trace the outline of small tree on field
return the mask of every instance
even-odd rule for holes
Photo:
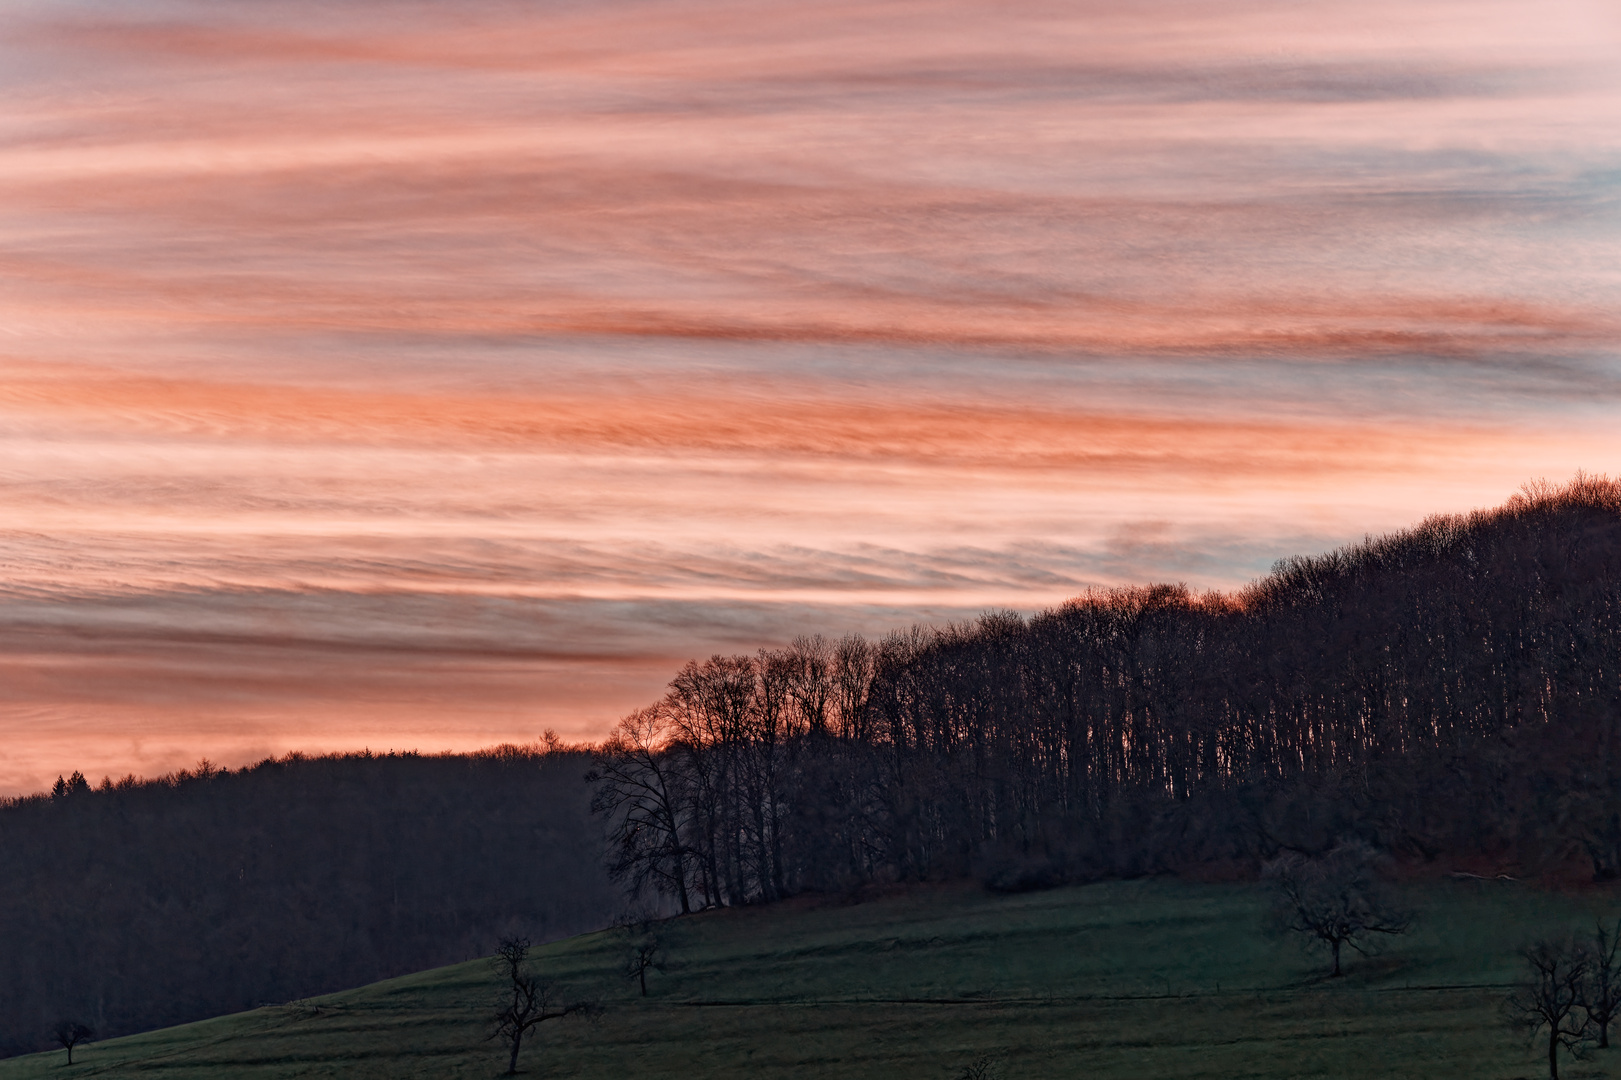
[[[648,992],[646,975],[649,970],[661,972],[665,971],[665,953],[662,939],[656,935],[649,934],[633,941],[625,969],[626,978],[639,980],[641,996],[646,997]]]
[[[72,1065],[74,1048],[81,1043],[89,1041],[94,1037],[94,1032],[89,1026],[77,1021],[64,1021],[58,1024],[54,1032],[54,1038],[67,1050],[67,1064]]]
[[[509,1064],[505,1075],[515,1075],[522,1042],[526,1034],[543,1022],[578,1013],[590,1014],[592,1006],[587,1003],[562,1003],[556,998],[554,989],[541,981],[527,970],[527,956],[530,946],[528,938],[503,939],[491,965],[510,983],[510,995],[494,1018],[494,1029],[489,1037],[502,1039],[510,1049]]]
[[[1274,913],[1275,922],[1281,929],[1306,935],[1330,951],[1332,958],[1331,978],[1340,976],[1342,947],[1348,946],[1363,956],[1371,953],[1371,935],[1398,935],[1410,928],[1413,916],[1393,903],[1372,872],[1373,851],[1364,844],[1345,844],[1315,858],[1287,852],[1267,865],[1265,872],[1278,889]]]
[[[1601,918],[1596,924],[1592,943],[1589,947],[1589,974],[1582,988],[1581,1005],[1597,1032],[1598,1047],[1609,1048],[1608,1028],[1621,1010],[1621,919],[1617,920],[1616,927],[1607,930]]]
[[[1523,952],[1531,976],[1512,992],[1504,1004],[1509,1021],[1526,1029],[1528,1038],[1534,1040],[1544,1028],[1548,1034],[1547,1054],[1550,1080],[1558,1080],[1557,1051],[1562,1047],[1577,1055],[1591,1038],[1593,1027],[1590,1017],[1582,1006],[1584,987],[1592,971],[1592,953],[1583,942],[1568,939],[1538,942]]]

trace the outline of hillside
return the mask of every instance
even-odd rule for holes
[[[141,1031],[371,981],[487,953],[505,931],[551,940],[606,924],[623,901],[601,867],[599,830],[588,816],[584,753],[508,748],[476,755],[359,755],[271,760],[231,772],[207,767],[151,781],[126,780],[92,788],[77,776],[53,794],[0,804],[0,1054],[45,1049],[55,1023],[79,1019],[106,1036]]]
[[[613,929],[560,941],[537,951],[544,971],[574,994],[602,1001],[598,1020],[549,1022],[522,1062],[527,1074],[594,1078],[827,1076],[950,1079],[987,1056],[1000,1078],[1378,1076],[1505,1078],[1538,1075],[1539,1055],[1498,1017],[1505,984],[1517,977],[1516,946],[1532,935],[1585,924],[1617,902],[1607,890],[1563,897],[1507,882],[1453,881],[1406,886],[1406,899],[1422,912],[1419,927],[1374,960],[1353,959],[1343,980],[1326,981],[1316,957],[1262,933],[1264,890],[1251,884],[1197,884],[1165,879],[1103,883],[1014,896],[991,894],[970,886],[922,887],[859,904],[802,901],[697,914],[664,924],[671,962],[643,1000],[619,973],[629,932]],[[504,1068],[500,1049],[483,1038],[498,986],[486,964],[474,960],[333,995],[91,1045],[69,1071],[60,1052],[0,1062],[0,1080],[76,1075],[139,1076],[153,1080],[223,1074],[255,1080],[290,1077],[494,1077]],[[1561,1069],[1569,1077],[1621,1076],[1621,1049]]]

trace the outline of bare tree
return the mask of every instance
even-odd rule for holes
[[[57,1025],[53,1037],[67,1050],[67,1064],[71,1065],[73,1061],[73,1053],[75,1046],[93,1039],[94,1033],[90,1027],[78,1021],[63,1021]]]
[[[859,634],[850,634],[841,639],[834,648],[832,659],[832,672],[834,703],[838,734],[847,739],[866,740],[869,735],[865,718],[868,695],[874,672],[874,647]]]
[[[646,935],[633,942],[625,968],[626,977],[639,981],[641,996],[646,997],[648,993],[646,976],[649,970],[664,972],[666,955],[662,939],[656,935]]]
[[[1276,883],[1278,894],[1274,915],[1280,928],[1309,936],[1332,952],[1332,977],[1340,977],[1342,947],[1348,946],[1363,956],[1371,952],[1370,935],[1398,935],[1409,929],[1413,918],[1387,897],[1372,873],[1373,851],[1364,844],[1343,844],[1313,859],[1292,852],[1283,854],[1266,866],[1266,875]]]
[[[579,1013],[590,1013],[593,1007],[587,1003],[562,1003],[557,1000],[554,989],[529,972],[526,965],[530,943],[528,938],[502,939],[499,949],[491,961],[492,966],[509,981],[511,997],[494,1016],[494,1028],[488,1038],[501,1038],[510,1050],[509,1065],[505,1075],[515,1075],[522,1042],[526,1034],[543,1022]]]
[[[648,886],[677,899],[684,914],[692,910],[688,890],[688,850],[683,838],[687,815],[688,779],[681,770],[683,756],[671,749],[672,726],[666,711],[657,705],[626,716],[597,750],[593,768],[585,778],[596,786],[591,803],[593,812],[607,816],[613,853],[609,869],[613,879],[626,882],[634,895]]]
[[[1609,1048],[1608,1027],[1621,1009],[1621,918],[1613,929],[1607,929],[1600,918],[1596,923],[1592,944],[1589,948],[1590,965],[1587,980],[1583,983],[1580,1004],[1598,1032],[1598,1048]]]
[[[806,731],[818,734],[826,734],[833,688],[831,674],[833,662],[833,646],[821,634],[794,638],[792,650],[787,654],[793,658],[789,688],[800,723]]]
[[[706,905],[732,905],[767,898],[767,888],[761,888],[760,832],[750,828],[750,795],[759,794],[747,762],[759,687],[755,657],[717,655],[702,663],[688,662],[671,682],[667,699],[692,780],[694,832]]]
[[[1594,965],[1591,951],[1581,941],[1567,940],[1540,940],[1522,953],[1530,970],[1530,978],[1514,990],[1504,1004],[1509,1021],[1526,1029],[1528,1038],[1534,1040],[1544,1027],[1548,1033],[1548,1064],[1550,1080],[1558,1080],[1557,1052],[1561,1046],[1575,1054],[1590,1040],[1593,1028],[1591,1018],[1582,1007],[1583,989]]]

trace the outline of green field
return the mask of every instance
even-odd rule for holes
[[[1499,1003],[1520,969],[1515,949],[1536,934],[1586,924],[1615,903],[1611,894],[1554,895],[1503,882],[1453,882],[1407,887],[1406,900],[1421,912],[1421,924],[1372,960],[1351,955],[1345,978],[1328,981],[1316,956],[1262,932],[1265,895],[1260,886],[1153,881],[1108,883],[1003,897],[967,887],[921,889],[857,904],[823,901],[702,914],[667,923],[668,971],[652,975],[646,1000],[619,973],[629,938],[622,929],[582,936],[537,949],[538,967],[575,995],[603,1003],[599,1018],[550,1021],[524,1051],[526,1075],[612,1078],[824,1076],[846,1078],[951,1080],[977,1059],[989,1058],[999,1080],[1052,1077],[1535,1077],[1545,1075],[1544,1058],[1500,1019]],[[505,1067],[503,1049],[484,1039],[499,985],[486,963],[473,961],[320,998],[82,1047],[70,1069],[61,1051],[0,1062],[0,1079],[84,1074],[153,1077],[497,1077]],[[1562,1077],[1621,1076],[1620,1048],[1561,1066]]]

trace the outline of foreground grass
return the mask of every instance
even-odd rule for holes
[[[1520,971],[1515,949],[1537,933],[1585,925],[1612,905],[1610,895],[1557,896],[1502,882],[1463,882],[1411,887],[1406,899],[1423,914],[1419,926],[1374,960],[1352,957],[1344,979],[1327,980],[1317,957],[1261,932],[1265,893],[1257,886],[1145,881],[1108,883],[1009,897],[968,888],[928,889],[859,904],[796,902],[769,908],[709,913],[667,923],[668,971],[651,974],[646,1000],[619,974],[628,946],[623,930],[586,935],[537,949],[538,966],[573,997],[594,998],[605,1006],[599,1020],[546,1023],[520,1063],[527,1075],[597,1078],[821,1076],[883,1080],[956,1077],[974,1060],[989,1057],[1000,1080],[1057,1077],[1347,1077],[1504,1078],[1545,1076],[1544,1058],[1500,1020],[1499,1002]],[[252,1080],[292,1077],[495,1077],[505,1068],[501,1048],[483,1039],[500,988],[488,965],[473,961],[347,992],[91,1045],[68,1067],[61,1051],[0,1062],[0,1080],[106,1074],[164,1080],[225,1075]],[[1621,1048],[1560,1068],[1571,1077],[1621,1076]]]

